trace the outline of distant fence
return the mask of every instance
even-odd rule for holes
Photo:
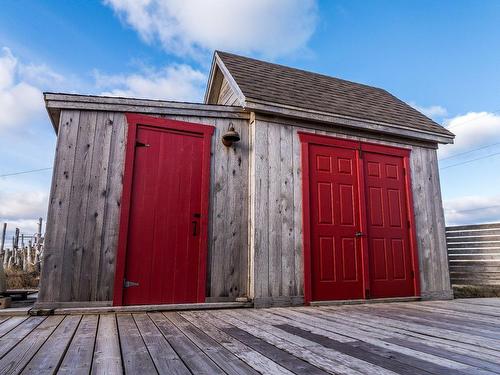
[[[493,224],[471,225],[446,227],[446,234],[450,271],[451,284],[456,285],[496,285],[500,286],[500,223]]]
[[[3,269],[12,271],[21,270],[25,272],[40,271],[40,265],[43,254],[44,244],[44,238],[42,235],[42,218],[38,219],[37,232],[29,235],[21,233],[19,228],[15,228],[14,234],[12,237],[11,248],[8,247],[8,241],[6,243],[7,223],[3,223],[0,236],[0,267],[3,266]]]

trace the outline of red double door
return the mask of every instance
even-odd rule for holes
[[[213,127],[132,114],[127,116],[129,127],[126,161],[117,271],[115,282],[115,305],[182,303],[205,302],[205,275],[207,251],[208,186],[210,161],[210,140]]]
[[[413,296],[417,294],[418,283],[415,279],[416,259],[411,239],[411,203],[407,170],[409,150],[305,134],[301,134],[305,164],[304,182],[306,213],[304,219],[308,246],[307,251],[306,278],[306,299],[318,301]]]

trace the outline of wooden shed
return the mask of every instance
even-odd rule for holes
[[[204,104],[49,93],[45,94],[46,106],[58,138],[48,215],[45,251],[38,307],[203,303],[250,301],[255,307],[300,304],[333,300],[355,300],[402,297],[420,297],[427,300],[451,298],[444,221],[436,153],[438,144],[453,143],[453,134],[382,89],[217,51],[214,56]]]

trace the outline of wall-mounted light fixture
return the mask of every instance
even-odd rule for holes
[[[238,132],[236,132],[232,124],[230,122],[228,131],[225,132],[222,136],[222,142],[226,147],[230,147],[233,143],[241,141],[240,140],[240,136]]]

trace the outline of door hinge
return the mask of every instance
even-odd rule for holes
[[[365,289],[365,299],[370,299],[370,291],[369,289]]]
[[[139,286],[139,283],[134,282],[126,280],[125,278],[124,281],[124,288],[128,288],[134,286]]]
[[[406,168],[403,168],[403,176],[406,176]]]
[[[150,147],[150,144],[148,144],[138,141],[135,142],[135,147]]]
[[[410,276],[413,280],[415,278],[415,274],[414,270],[410,270]]]

